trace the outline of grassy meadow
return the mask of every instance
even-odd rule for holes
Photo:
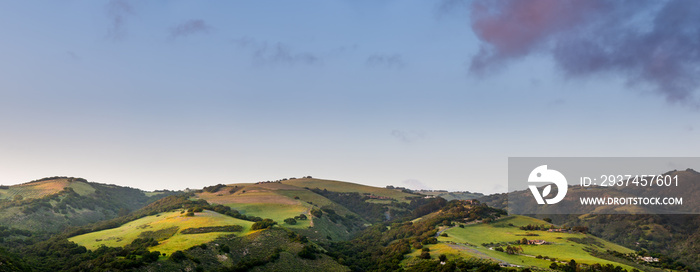
[[[69,238],[69,240],[92,250],[96,249],[102,245],[110,247],[120,247],[129,244],[145,231],[155,231],[173,228],[178,228],[175,233],[159,242],[159,245],[149,248],[152,251],[159,251],[163,253],[170,254],[175,251],[184,249],[204,243],[209,242],[224,234],[232,234],[229,232],[215,232],[196,234],[182,234],[181,231],[188,228],[194,228],[212,226],[239,225],[243,227],[243,231],[234,233],[237,235],[244,235],[250,232],[250,228],[254,222],[237,219],[214,212],[206,210],[200,213],[195,213],[194,217],[185,217],[181,212],[168,212],[142,218],[130,222],[116,228],[93,232]]]
[[[475,224],[467,225],[463,228],[453,227],[445,231],[448,237],[438,237],[441,244],[429,246],[440,248],[444,245],[453,248],[461,249],[471,255],[482,255],[500,261],[504,261],[515,265],[548,267],[553,261],[535,258],[538,255],[556,258],[559,261],[568,261],[574,259],[578,263],[594,264],[594,263],[619,265],[630,271],[634,268],[629,266],[594,257],[584,250],[584,248],[591,248],[604,252],[609,249],[624,253],[634,252],[629,249],[587,234],[550,232],[538,230],[520,230],[519,226],[534,225],[549,225],[551,224],[538,219],[522,216],[509,216],[487,224]],[[493,250],[492,246],[486,247],[481,244],[502,244],[504,249],[506,243],[513,242],[525,238],[532,240],[544,240],[552,244],[542,245],[519,245],[523,250],[522,255],[513,255]],[[572,241],[566,238],[582,239],[582,243]],[[529,234],[538,236],[525,236]]]
[[[72,181],[67,178],[61,178],[57,179],[53,179],[10,186],[5,189],[0,189],[0,200],[6,199],[8,200],[12,200],[19,195],[23,199],[35,199],[60,192],[66,187],[70,187],[77,193],[81,195],[88,195],[95,192],[95,189],[87,183],[80,181]]]
[[[314,188],[325,189],[336,192],[349,192],[368,193],[376,196],[380,196],[392,198],[402,202],[409,202],[408,198],[416,195],[405,193],[396,189],[391,189],[368,186],[354,183],[336,181],[310,178],[300,178],[298,179],[294,179],[282,181],[283,184],[287,184],[303,188],[305,187],[313,189]]]

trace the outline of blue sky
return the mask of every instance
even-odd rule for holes
[[[591,1],[588,7],[575,6],[574,2],[540,0],[490,2],[449,0],[443,1],[276,1],[232,2],[154,1],[0,1],[0,128],[0,184],[16,184],[48,176],[73,176],[150,190],[196,188],[219,183],[250,182],[308,175],[380,186],[387,185],[493,193],[507,190],[507,157],[514,156],[694,156],[700,155],[696,72],[700,61],[698,7],[690,2],[635,2],[634,8],[617,2]]]

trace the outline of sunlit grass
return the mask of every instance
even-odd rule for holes
[[[85,234],[69,238],[69,240],[93,250],[102,245],[110,247],[121,247],[131,243],[134,240],[144,231],[155,231],[172,227],[179,227],[179,231],[171,237],[161,242],[157,246],[149,248],[149,250],[158,251],[169,254],[177,250],[187,249],[187,248],[211,241],[224,234],[232,234],[228,232],[217,232],[198,234],[181,234],[180,231],[189,228],[193,228],[209,226],[240,225],[244,227],[243,231],[234,233],[237,235],[243,235],[248,233],[253,222],[237,219],[210,211],[206,210],[203,212],[197,213],[192,217],[186,217],[179,212],[171,212],[163,213],[138,219],[125,224],[117,228],[109,229]]]
[[[577,263],[595,264],[595,263],[619,265],[631,271],[632,267],[595,257],[583,250],[587,247],[591,247],[603,252],[609,249],[624,253],[634,252],[626,248],[589,235],[577,233],[564,233],[529,230],[520,230],[519,226],[534,225],[544,225],[549,226],[550,224],[541,220],[522,216],[511,216],[496,221],[490,224],[478,224],[468,225],[463,228],[456,227],[445,231],[449,237],[439,237],[439,241],[471,245],[473,249],[478,251],[485,255],[517,265],[548,267],[551,261],[533,258],[538,255],[553,257],[560,261],[568,261],[574,258]],[[524,255],[512,255],[502,252],[495,251],[483,246],[481,244],[514,242],[525,238],[532,240],[544,240],[553,244],[545,245],[521,245]],[[580,244],[566,239],[569,238],[586,238],[593,239],[603,246]],[[537,236],[523,236],[528,233],[539,235]]]

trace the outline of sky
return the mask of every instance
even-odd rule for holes
[[[506,192],[508,157],[578,156],[651,157],[691,157],[700,155],[700,112],[698,88],[700,60],[700,7],[695,1],[461,1],[457,0],[405,1],[83,1],[62,0],[56,1],[0,1],[0,184],[11,185],[51,176],[83,177],[91,181],[140,188],[145,190],[199,188],[220,183],[252,182],[310,175],[316,177],[379,186],[393,185],[411,188],[491,193]]]

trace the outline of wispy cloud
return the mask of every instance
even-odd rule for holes
[[[262,65],[275,65],[279,64],[290,65],[312,65],[321,63],[322,58],[315,54],[310,52],[301,52],[294,50],[291,45],[281,42],[258,41],[249,37],[244,37],[233,41],[239,48],[249,50],[250,53],[255,64]]]
[[[409,143],[424,139],[425,137],[424,133],[420,132],[412,131],[407,131],[395,129],[391,131],[390,135],[395,138],[402,142]]]
[[[402,181],[402,184],[406,186],[407,188],[417,190],[422,190],[420,189],[427,190],[431,190],[433,189],[429,186],[418,180],[414,179],[410,179]]]
[[[650,86],[670,102],[688,102],[693,99],[698,88],[700,68],[700,6],[691,1],[576,1],[542,0],[520,1],[516,0],[500,1],[477,0],[470,3],[471,27],[482,43],[479,51],[469,62],[470,74],[485,75],[511,62],[536,53],[550,54],[557,64],[568,76],[583,77],[601,73],[615,73],[625,78],[630,86],[641,87]],[[455,0],[445,1],[445,7],[453,6]]]
[[[213,28],[207,24],[204,20],[198,19],[193,19],[195,20],[190,20],[182,23],[170,29],[170,33],[169,38],[174,39],[180,37],[184,37],[200,33],[207,33]]]
[[[406,66],[406,62],[405,62],[400,54],[375,54],[368,57],[366,61],[366,65],[376,67],[383,67],[391,69],[400,69]]]
[[[108,19],[110,20],[110,27],[107,34],[109,38],[115,41],[121,40],[125,37],[127,33],[125,25],[128,16],[131,16],[134,12],[133,8],[128,1],[124,0],[110,0],[106,5]]]
[[[79,55],[72,51],[66,51],[67,56],[72,60],[75,61],[80,61],[81,59],[81,57]]]

